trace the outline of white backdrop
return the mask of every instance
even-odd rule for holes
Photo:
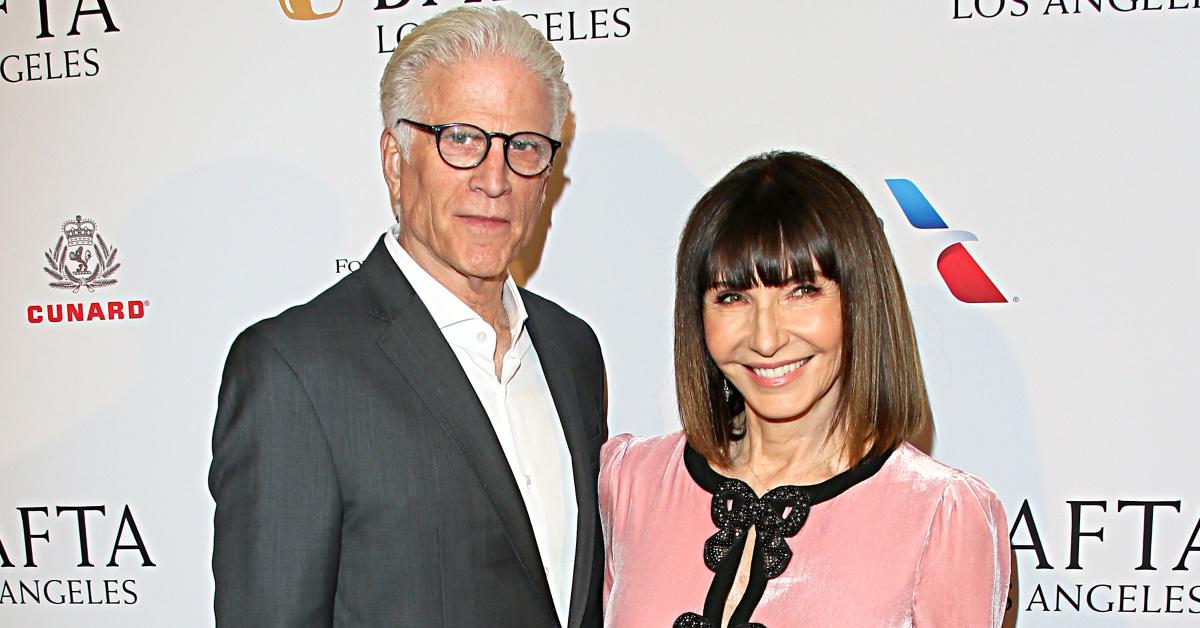
[[[675,1],[619,0],[506,0],[558,42],[574,93],[573,130],[540,240],[516,269],[528,285],[589,320],[599,334],[609,367],[611,432],[658,433],[676,429],[670,375],[672,260],[683,217],[702,191],[747,154],[774,148],[801,149],[828,159],[858,181],[883,220],[909,291],[936,416],[934,456],[984,477],[1001,494],[1012,523],[1020,585],[1013,598],[1019,626],[1186,626],[1200,618],[1200,498],[1195,487],[1200,421],[1195,402],[1199,265],[1197,200],[1200,1],[1186,0]],[[0,0],[0,213],[3,217],[0,392],[0,626],[211,625],[211,501],[205,485],[216,390],[225,353],[240,328],[318,293],[364,256],[391,218],[377,158],[376,82],[398,31],[462,0],[347,0],[283,1]],[[943,248],[962,241],[1008,302],[962,303],[953,296],[935,265]],[[949,229],[915,229],[884,182],[907,178],[922,190]],[[79,215],[91,238],[79,261],[52,256],[64,224]],[[84,321],[50,322],[65,304],[76,304]]]

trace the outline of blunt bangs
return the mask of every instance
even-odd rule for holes
[[[712,233],[712,243],[696,285],[702,292],[717,286],[738,290],[746,290],[756,286],[778,287],[793,282],[810,282],[816,279],[819,265],[820,274],[840,284],[839,269],[833,243],[819,216],[811,207],[801,186],[786,184],[769,175],[764,177],[758,172],[757,180],[735,193],[717,214]]]

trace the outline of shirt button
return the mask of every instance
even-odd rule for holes
[[[532,477],[526,473],[525,477],[526,485],[527,487],[532,485]]]
[[[482,343],[486,341],[487,337],[485,333],[483,332],[479,332],[476,337],[479,342]]]

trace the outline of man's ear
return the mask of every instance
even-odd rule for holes
[[[554,170],[554,163],[552,162],[542,174],[540,198],[540,206],[544,206],[547,194],[549,182]]]
[[[399,143],[393,132],[390,128],[385,128],[381,134],[380,141],[381,163],[383,173],[391,196],[394,200],[399,193],[402,153]]]

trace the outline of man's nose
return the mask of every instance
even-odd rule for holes
[[[480,191],[493,198],[501,197],[511,191],[511,178],[513,174],[508,167],[505,158],[504,138],[491,138],[491,144],[485,159],[476,167],[472,171],[471,182],[472,188]]]

